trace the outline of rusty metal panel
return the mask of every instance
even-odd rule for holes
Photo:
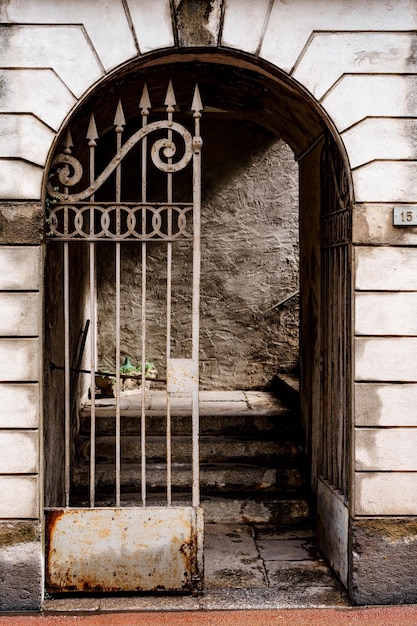
[[[200,590],[203,578],[202,566],[203,542],[203,518],[202,509],[190,507],[143,507],[130,508],[50,509],[46,511],[47,565],[47,588],[49,592],[67,592],[168,591],[188,591]]]
[[[191,393],[198,388],[198,361],[194,361],[193,359],[184,359],[170,358],[167,363],[167,392],[172,393]]]

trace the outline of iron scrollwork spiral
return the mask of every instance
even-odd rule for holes
[[[65,154],[60,154],[52,161],[52,168],[56,166],[61,165],[56,171],[60,183],[65,186],[73,186],[80,182],[83,174],[83,168],[80,162],[76,158],[71,155]],[[52,188],[52,184],[48,184],[48,193],[54,197],[58,196],[58,191]]]
[[[95,193],[116,169],[133,147],[151,133],[165,129],[180,136],[183,141],[183,154],[177,161],[171,162],[177,151],[177,145],[169,138],[157,139],[151,147],[151,157],[155,166],[162,171],[168,173],[178,172],[187,166],[193,155],[193,139],[189,131],[179,123],[165,120],[148,124],[133,134],[125,143],[102,172],[89,187],[79,193],[69,194],[66,189],[61,189],[55,186],[49,181],[47,189],[50,197],[56,202],[79,202],[87,199]],[[73,155],[63,154],[58,154],[53,161],[52,166],[57,168],[58,181],[66,188],[75,186],[82,179],[83,169],[81,164]],[[161,151],[165,159],[161,159]]]
[[[321,243],[323,248],[328,247],[346,245],[351,241],[351,197],[348,173],[342,156],[335,143],[328,135],[322,149],[320,166],[321,174],[321,214],[322,226]]]

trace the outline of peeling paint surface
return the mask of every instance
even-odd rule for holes
[[[168,360],[167,367],[167,391],[171,393],[190,393],[198,389],[198,362],[195,362],[191,359],[171,359]]]
[[[191,591],[199,586],[202,579],[202,550],[203,524],[202,509],[187,507],[146,507],[142,508],[110,509],[51,509],[46,512],[47,540],[47,587],[49,592],[84,592],[151,591]]]

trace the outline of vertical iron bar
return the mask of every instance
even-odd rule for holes
[[[172,501],[172,460],[171,437],[171,401],[170,395],[171,394],[167,393],[166,402],[166,445],[167,467],[167,505],[171,507]]]
[[[347,245],[346,256],[345,260],[346,264],[346,290],[345,313],[345,327],[346,345],[345,349],[346,355],[346,373],[345,394],[347,415],[345,421],[345,486],[344,484],[346,498],[349,498],[350,475],[349,470],[350,465],[351,443],[351,422],[352,416],[351,412],[352,406],[351,388],[352,382],[351,349],[351,313],[352,291],[351,265],[352,261],[351,230],[351,207],[349,207],[349,213],[347,217],[348,223],[347,237],[349,241]]]
[[[346,277],[344,271],[344,261],[346,249],[346,245],[343,243],[340,248],[340,277],[339,288],[340,292],[339,317],[340,341],[340,363],[339,367],[340,383],[340,418],[341,422],[339,428],[340,448],[339,490],[344,493],[343,482],[345,452],[344,429],[345,423],[347,416],[347,408],[345,401],[344,391],[347,384],[345,373],[345,355],[344,316],[344,296],[347,288]]]
[[[142,387],[141,402],[141,491],[142,505],[146,507],[146,417],[145,391],[146,381],[146,296],[147,282],[146,284],[147,266],[147,250],[146,243],[142,241],[142,311],[141,320],[142,342],[141,346],[142,360],[142,370],[141,383]],[[142,207],[142,233],[146,228],[146,208]]]
[[[342,381],[341,388],[342,415],[341,432],[341,468],[340,489],[345,495],[345,473],[346,451],[346,447],[345,430],[348,419],[348,408],[346,392],[348,381],[346,365],[346,342],[347,338],[345,334],[346,330],[346,306],[345,306],[348,287],[348,278],[346,274],[346,260],[347,246],[344,241],[341,250],[341,312],[341,377]],[[345,216],[341,217],[344,221]]]
[[[332,485],[332,392],[332,352],[333,330],[332,289],[333,291],[332,276],[332,259],[331,255],[332,251],[331,246],[325,249],[326,263],[326,271],[327,275],[326,282],[326,299],[324,303],[326,319],[326,335],[325,339],[326,345],[326,359],[327,369],[326,374],[325,397],[326,410],[325,414],[326,424],[326,461],[327,473],[326,478]]]
[[[322,444],[320,447],[320,452],[321,464],[320,471],[324,478],[326,478],[326,458],[327,454],[326,449],[326,418],[325,397],[326,385],[327,365],[325,349],[325,340],[324,336],[325,330],[325,320],[324,311],[326,270],[325,259],[325,250],[322,246],[321,255],[321,309],[320,313],[321,317],[321,325],[322,331],[320,339],[321,347],[320,346],[321,358],[321,424],[321,430]],[[324,225],[322,221],[322,229]]]
[[[337,464],[337,440],[336,438],[337,426],[335,422],[337,418],[336,412],[335,412],[337,400],[337,351],[336,347],[337,341],[337,322],[336,317],[337,309],[335,277],[336,273],[335,260],[335,256],[336,248],[332,246],[330,250],[331,268],[330,266],[331,286],[330,302],[331,314],[330,345],[329,344],[331,373],[331,401],[330,408],[329,423],[331,430],[331,448],[330,452],[331,470],[331,482],[332,486],[336,486]]]
[[[329,365],[330,357],[328,348],[330,339],[329,336],[331,324],[331,312],[329,306],[329,295],[331,286],[329,282],[329,249],[325,248],[323,252],[324,274],[324,283],[323,290],[324,296],[322,304],[322,314],[324,319],[323,328],[324,337],[322,337],[323,345],[323,373],[324,377],[323,384],[323,414],[324,434],[323,457],[324,458],[323,471],[325,479],[329,481],[330,475],[329,459],[330,455],[329,409],[330,397],[330,369]]]
[[[142,241],[142,298],[141,305],[142,309],[141,314],[141,347],[142,369],[141,383],[142,387],[141,402],[141,491],[142,505],[146,507],[146,408],[145,400],[146,370],[146,321],[147,271],[147,246],[145,241]],[[145,135],[142,141],[142,203],[146,202],[147,194],[147,139]],[[146,208],[142,207],[142,235],[146,234]],[[147,122],[148,111],[145,107],[142,111],[142,127],[146,126]]]
[[[346,240],[343,251],[343,274],[342,283],[345,287],[342,308],[343,323],[342,327],[343,343],[343,379],[344,383],[343,390],[343,404],[344,408],[343,423],[343,458],[342,481],[342,486],[343,494],[348,497],[347,487],[348,455],[348,428],[350,423],[349,402],[349,394],[350,380],[348,364],[348,354],[350,342],[348,305],[350,288],[349,271],[348,267],[349,251],[349,245]],[[343,217],[346,221],[347,216]]]
[[[336,488],[341,490],[341,477],[340,472],[342,465],[342,461],[343,455],[342,448],[341,429],[343,425],[342,381],[341,378],[342,374],[341,325],[341,291],[342,293],[341,258],[342,247],[339,241],[336,250],[336,264],[335,275],[337,279],[336,287],[337,291],[336,314],[336,329],[337,337],[335,337],[336,355],[336,373],[337,377],[336,386],[337,394],[336,403],[337,401],[335,418],[336,434],[336,475]],[[339,226],[337,229],[337,236],[339,239]],[[339,215],[335,218],[339,223]]]
[[[324,335],[323,339],[324,347],[324,377],[323,396],[324,412],[323,410],[325,440],[324,455],[325,464],[324,469],[325,480],[330,480],[330,469],[329,465],[330,451],[329,415],[330,389],[330,370],[329,363],[330,357],[328,348],[329,342],[329,334],[331,325],[329,303],[330,286],[329,281],[329,249],[325,247],[324,254],[324,265],[325,295],[323,302],[323,314],[324,318],[323,331]]]
[[[337,216],[335,213],[339,207],[338,200],[337,185],[337,181],[335,178],[334,195],[330,210],[333,214],[332,219],[333,246],[331,248],[332,267],[331,271],[332,281],[332,339],[331,343],[332,365],[332,393],[331,416],[332,438],[331,461],[332,459],[332,484],[337,489],[338,446],[338,441],[337,437],[338,429],[338,416],[337,412],[338,400],[338,334],[337,311],[338,289],[337,249],[337,245],[333,245],[337,242]]]
[[[96,335],[94,331],[96,326],[95,311],[95,244],[90,242],[89,247],[90,265],[89,269],[90,289],[90,311],[92,331],[90,335],[90,384],[91,404],[90,427],[90,507],[94,507],[95,503],[95,456],[96,444],[95,440],[96,434],[96,417],[95,394],[95,381],[96,339]],[[91,213],[95,210],[91,208]]]
[[[115,269],[116,291],[116,318],[115,322],[116,330],[116,345],[115,349],[116,355],[116,443],[115,441],[116,449],[115,474],[116,484],[116,506],[120,506],[120,421],[120,243],[118,240],[115,245]],[[120,210],[118,207],[117,212],[117,228],[120,232]]]
[[[120,479],[121,459],[120,442],[121,444],[120,431],[120,251],[120,241],[116,241],[115,246],[115,276],[116,300],[115,304],[116,310],[115,328],[116,334],[115,342],[116,372],[116,408],[115,457],[116,506],[120,507]],[[121,202],[121,165],[119,163],[116,169],[116,202]],[[116,235],[120,237],[121,229],[121,213],[119,205],[116,210]],[[121,148],[121,135],[123,131],[123,127],[120,123],[116,128],[117,146],[117,153]]]
[[[171,292],[172,288],[172,242],[168,239],[167,246],[167,291],[166,314],[166,360],[168,365],[171,354],[171,326],[172,304]],[[167,505],[171,505],[172,493],[172,477],[171,458],[172,454],[171,447],[171,409],[170,394],[167,389],[166,394],[166,444],[167,466]],[[173,202],[172,187],[172,174],[167,172],[167,201],[169,204]],[[172,210],[170,207],[167,212],[167,228],[168,238],[172,236]],[[172,105],[167,107],[168,117],[168,121],[172,122],[174,109]],[[172,142],[172,130],[168,129],[168,142]],[[172,159],[168,158],[168,163],[172,163]]]
[[[326,255],[325,241],[326,223],[324,217],[324,210],[325,196],[323,192],[323,199],[321,209],[321,226],[322,232],[320,264],[321,262],[321,277],[320,292],[321,298],[320,313],[321,321],[320,348],[320,356],[321,360],[320,365],[321,369],[320,374],[320,393],[321,433],[322,443],[320,447],[320,473],[325,480],[327,477],[327,453],[326,418],[326,391],[327,369],[326,346],[326,318],[324,308],[324,303],[326,300]]]
[[[142,273],[141,298],[141,365],[142,369],[141,376],[141,454],[141,493],[142,505],[146,507],[146,405],[145,401],[146,385],[146,342],[147,338],[146,329],[146,312],[147,290],[147,246],[146,241],[142,241],[141,249]],[[147,199],[147,151],[148,145],[146,136],[142,138],[141,168],[142,166],[141,181],[141,195],[142,203],[145,203]],[[146,127],[151,106],[146,83],[143,88],[139,106],[141,110],[142,122],[142,128]],[[145,237],[146,231],[147,212],[146,207],[142,207],[141,213],[142,227],[142,236]]]
[[[332,381],[331,410],[331,417],[332,441],[330,456],[332,463],[332,485],[337,489],[337,459],[338,453],[337,430],[337,419],[338,421],[337,409],[338,397],[337,399],[338,387],[338,356],[337,317],[337,287],[336,285],[337,259],[336,255],[337,251],[337,247],[332,247],[331,251],[332,265],[331,271],[332,273],[332,329],[331,338],[332,340],[331,347]]]
[[[201,154],[200,121],[201,113],[196,108],[194,112],[195,128],[195,133],[193,149],[193,286],[192,309],[192,359],[196,366],[197,376],[196,385],[193,392],[192,403],[192,473],[193,477],[192,486],[192,505],[197,508],[200,503],[199,464],[199,395],[198,382],[199,360],[199,319],[200,297],[200,271],[201,249]]]
[[[96,411],[95,382],[96,360],[96,297],[95,243],[90,241],[89,248],[89,301],[91,323],[90,344],[90,387],[91,403],[90,426],[90,507],[95,507],[95,471],[96,449]],[[93,184],[95,176],[95,150],[96,144],[95,137],[96,133],[92,132],[89,139],[90,155],[89,167],[90,171],[90,185]],[[90,207],[90,235],[94,236],[94,207]],[[94,203],[94,194],[90,197],[90,201]]]
[[[334,301],[334,249],[331,245],[328,250],[329,254],[329,278],[330,282],[329,301],[330,316],[329,320],[328,335],[329,370],[329,382],[328,387],[329,401],[328,424],[330,435],[328,455],[329,459],[329,479],[332,486],[334,486],[334,456],[335,452],[334,445],[334,386],[335,382],[334,375],[334,341],[335,331],[334,326],[335,322]]]
[[[325,311],[326,320],[325,333],[326,374],[325,375],[325,417],[326,439],[326,480],[331,480],[331,471],[330,467],[331,451],[331,426],[330,422],[331,402],[331,356],[329,348],[331,341],[331,333],[332,321],[330,305],[331,290],[330,249],[326,248],[325,252],[326,290],[326,299],[323,306],[328,308]]]
[[[64,374],[65,393],[64,406],[65,434],[65,505],[69,508],[70,502],[70,438],[71,434],[70,415],[70,343],[69,282],[69,243],[64,241],[64,335],[64,365],[65,369]],[[68,231],[68,210],[65,206],[64,221],[65,219],[65,227]]]
[[[172,288],[172,242],[167,242],[167,286],[166,323],[167,327],[166,332],[166,354],[167,366],[171,355],[171,326],[172,304],[171,292]],[[170,505],[171,501],[172,487],[171,489],[172,477],[171,458],[172,454],[171,445],[171,401],[170,394],[167,390],[166,395],[166,444],[167,466],[167,504]],[[167,215],[168,223],[168,236],[172,235],[172,209],[168,209]],[[168,202],[172,202],[172,191],[168,182]],[[168,174],[168,180],[172,175]]]

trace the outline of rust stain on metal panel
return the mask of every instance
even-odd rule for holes
[[[47,576],[50,570],[50,561],[51,557],[54,553],[55,549],[53,546],[53,537],[55,528],[64,514],[64,509],[54,509],[50,510],[45,510],[45,532],[46,566],[46,571]]]
[[[167,391],[171,393],[192,393],[198,386],[198,362],[196,362],[192,359],[171,359],[168,360],[167,367]]]
[[[197,544],[203,530],[194,527],[199,518],[192,507],[101,509],[61,509],[47,512],[47,583],[49,592],[106,592],[129,591],[193,591],[202,579],[198,554],[203,548]]]

